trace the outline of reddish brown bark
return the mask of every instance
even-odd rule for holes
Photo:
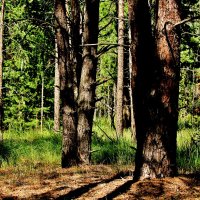
[[[180,20],[179,15],[178,6],[175,0],[163,1],[158,1],[158,17],[157,22],[155,44],[152,39],[151,21],[148,8],[148,2],[141,1],[137,0],[133,7],[135,15],[132,21],[132,37],[135,41],[132,45],[132,51],[135,55],[135,60],[136,66],[133,72],[136,72],[135,85],[135,90],[133,94],[135,102],[135,110],[136,129],[137,147],[135,165],[135,178],[136,180],[140,179],[173,176],[177,173],[176,164],[176,139],[178,108],[178,100],[179,70],[178,66],[179,62],[179,39],[173,25]],[[134,36],[136,32],[136,39]]]

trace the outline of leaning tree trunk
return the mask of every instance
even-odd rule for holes
[[[77,118],[76,107],[74,99],[74,85],[73,71],[72,66],[70,62],[70,56],[69,37],[67,24],[66,13],[65,0],[55,0],[55,7],[56,29],[56,35],[58,51],[58,63],[60,78],[60,85],[62,105],[63,130],[62,151],[62,167],[68,167],[76,164],[77,162]]]
[[[2,91],[3,87],[3,32],[4,28],[3,30],[4,24],[4,14],[5,4],[5,0],[2,0],[0,19],[0,142],[3,141],[3,89]]]
[[[122,136],[123,134],[123,97],[124,79],[124,0],[119,0],[118,3],[118,46],[118,61],[117,80],[117,94],[116,98],[117,102],[116,107],[116,128],[117,136]]]
[[[175,0],[170,0],[166,1],[158,1],[158,18],[156,30],[156,36],[155,45],[152,43],[150,19],[148,8],[148,1],[138,1],[138,4],[136,8],[136,26],[138,29],[138,44],[136,48],[137,62],[137,71],[135,93],[134,97],[135,101],[135,111],[136,129],[137,147],[135,163],[135,179],[155,178],[173,176],[177,174],[176,161],[176,137],[178,113],[178,101],[179,69],[178,65],[179,61],[179,40],[174,28],[173,24],[180,20],[179,16],[178,7]]]
[[[91,140],[93,120],[94,111],[95,107],[95,101],[96,101],[95,97],[96,81],[97,59],[97,53],[98,31],[99,9],[99,0],[86,0],[86,5],[84,19],[84,25],[83,40],[84,44],[83,51],[83,62],[80,82],[78,102],[78,128],[77,126],[78,134],[78,151],[80,163],[88,164],[90,162]]]

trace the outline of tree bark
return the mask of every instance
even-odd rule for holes
[[[40,124],[41,134],[43,131],[43,125],[44,111],[44,74],[42,71],[41,77],[42,83],[41,87],[42,85],[41,90],[41,112],[40,115],[41,113],[40,120]]]
[[[59,132],[60,128],[60,78],[58,64],[58,52],[57,41],[55,38],[55,49],[56,53],[55,64],[55,72],[54,89],[54,130],[55,132]]]
[[[78,102],[78,128],[77,126],[78,134],[78,151],[80,162],[84,164],[89,164],[90,160],[91,144],[91,138],[92,132],[93,118],[95,106],[95,96],[96,82],[97,60],[97,46],[85,45],[83,49],[83,61],[81,77],[80,82]],[[86,5],[85,10],[84,21],[83,44],[98,44],[98,31],[99,9],[99,0],[86,0]]]
[[[2,91],[3,87],[3,40],[4,36],[3,38],[4,26],[4,16],[5,4],[5,0],[2,0],[1,6],[0,23],[0,142],[3,141],[3,89]]]
[[[58,48],[58,64],[60,76],[60,84],[61,84],[60,88],[61,92],[62,108],[63,131],[62,150],[62,167],[68,167],[77,164],[77,120],[76,105],[74,99],[74,79],[73,70],[70,58],[69,36],[67,24],[66,13],[65,0],[55,0],[55,7],[56,29],[56,36]]]
[[[156,30],[156,53],[158,66],[162,69],[160,77],[161,77],[159,84],[158,89],[160,93],[160,106],[161,114],[159,119],[160,123],[158,127],[160,130],[160,134],[163,138],[158,138],[162,144],[157,152],[160,158],[162,168],[162,172],[161,173],[165,176],[173,176],[177,173],[176,162],[176,140],[177,134],[178,112],[179,81],[180,75],[180,41],[178,31],[174,26],[177,22],[181,21],[179,7],[179,0],[168,0],[166,1],[157,1],[158,6],[158,16]],[[161,169],[157,170],[161,171]]]
[[[76,96],[78,96],[78,91],[80,83],[81,74],[82,64],[82,50],[80,44],[81,46],[82,41],[81,34],[80,29],[81,31],[81,21],[80,16],[81,18],[81,12],[80,8],[79,1],[75,0],[71,0],[71,13],[72,17],[71,22],[71,36],[72,38],[73,58],[75,66],[74,66],[76,77],[75,75],[76,89]]]
[[[158,1],[158,17],[155,41],[152,40],[151,20],[148,7],[148,1],[138,1],[133,7],[135,15],[135,24],[133,20],[133,25],[137,30],[136,46],[132,47],[133,53],[135,50],[136,60],[136,69],[135,90],[133,96],[135,100],[135,112],[136,128],[137,148],[135,162],[135,179],[158,178],[176,175],[177,171],[176,164],[176,139],[178,112],[178,88],[179,70],[178,66],[179,62],[179,39],[171,23],[175,23],[180,20],[179,16],[178,7],[175,0],[162,1]]]
[[[123,48],[124,42],[124,0],[119,0],[118,5],[118,45],[118,61],[117,80],[117,94],[116,101],[117,99],[116,112],[116,130],[118,137],[123,135],[123,96],[124,78],[124,46]]]
[[[135,84],[134,85],[135,81],[134,76],[135,78],[135,76],[133,72],[133,63],[132,56],[133,56],[131,51],[131,47],[130,45],[129,51],[129,90],[130,102],[130,106],[131,122],[131,127],[130,125],[131,131],[131,137],[135,140],[136,131],[135,128],[135,124],[134,109],[133,92]],[[128,1],[129,9],[129,17],[130,15],[129,19],[131,22],[131,16],[133,16],[132,11],[132,9],[130,9],[131,5],[131,3],[132,2]],[[131,27],[129,24],[129,42],[131,45],[132,40],[131,39]]]

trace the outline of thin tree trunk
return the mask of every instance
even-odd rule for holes
[[[55,66],[55,74],[54,91],[54,131],[57,132],[60,130],[60,78],[58,64],[58,53],[57,42],[55,38],[55,49],[56,53]]]
[[[129,48],[129,82],[130,80],[129,88],[130,102],[131,118],[131,136],[134,140],[135,138],[136,133],[135,126],[134,110],[134,106],[133,95],[134,85],[133,85],[135,81],[134,82],[133,75],[133,63],[132,59],[131,48]],[[129,41],[131,45],[131,30],[129,30]],[[130,11],[129,15],[133,14]]]
[[[139,4],[138,2],[139,0],[136,1],[128,0],[129,24],[130,30],[129,34],[130,40],[129,58],[129,62],[130,80],[130,94],[131,114],[131,125],[132,135],[136,135],[135,118],[136,113],[135,112],[135,102],[134,102],[136,98],[136,82],[138,67],[137,59],[138,47],[138,39],[139,41],[138,34],[139,28],[135,22],[142,23],[135,20],[140,20],[135,17],[137,16],[140,9],[138,6]],[[139,19],[142,20],[142,19],[143,18]]]
[[[55,7],[56,29],[56,36],[58,48],[58,63],[60,78],[60,85],[62,105],[62,111],[63,129],[62,152],[62,167],[68,167],[76,164],[77,162],[77,120],[76,105],[74,99],[74,78],[72,65],[70,62],[70,56],[69,37],[67,24],[66,13],[65,0],[55,0]]]
[[[41,120],[40,122],[41,134],[43,130],[43,124],[44,110],[44,75],[42,71],[41,77],[42,81],[41,96]]]
[[[95,96],[96,82],[97,60],[97,46],[90,46],[86,45],[83,49],[83,63],[81,77],[80,82],[78,102],[78,128],[77,126],[78,134],[78,151],[80,163],[88,164],[90,162],[91,142],[93,119],[95,104]],[[99,10],[99,0],[86,0],[86,5],[84,19],[84,27],[83,38],[84,44],[97,44],[98,40],[98,32]]]
[[[3,141],[3,89],[2,91],[3,87],[3,37],[4,27],[3,29],[4,25],[4,14],[5,4],[5,0],[2,0],[1,6],[0,23],[0,142]]]
[[[124,42],[124,0],[119,0],[118,5],[118,46],[118,62],[117,81],[117,97],[116,116],[116,130],[118,137],[123,135],[123,99],[124,75],[124,46],[123,48]]]

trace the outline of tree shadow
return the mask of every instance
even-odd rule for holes
[[[113,199],[113,198],[118,196],[119,195],[124,193],[128,190],[129,190],[131,186],[135,181],[131,180],[130,180],[125,183],[116,188],[115,190],[103,197],[98,199],[99,200],[108,200]]]
[[[49,191],[45,193],[39,195],[35,195],[32,197],[39,199],[51,199],[51,198],[60,200],[71,199],[75,199],[86,193],[91,189],[95,187],[100,184],[104,183],[108,183],[116,179],[122,178],[128,175],[130,173],[128,172],[121,172],[108,179],[103,180],[92,183],[87,184],[75,189],[70,191],[65,194],[61,195],[57,197],[52,197],[52,193],[56,192],[57,191],[66,189],[69,187],[63,187],[63,186],[54,190]]]
[[[1,166],[3,161],[9,162],[8,161],[11,154],[11,150],[8,144],[3,141],[4,142],[0,142],[0,168]]]

